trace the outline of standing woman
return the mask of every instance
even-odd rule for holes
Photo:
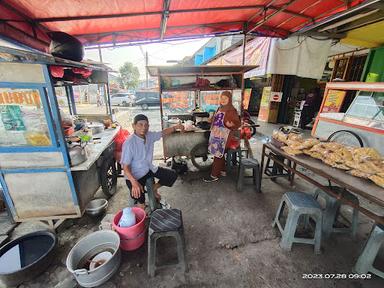
[[[214,155],[214,160],[210,176],[204,179],[205,182],[213,182],[218,180],[220,176],[226,176],[225,165],[225,159],[224,155],[229,143],[234,136],[234,132],[240,127],[241,123],[239,116],[236,110],[232,104],[232,93],[229,91],[223,91],[220,97],[220,106],[214,115],[211,127],[211,131],[210,135],[208,151]]]

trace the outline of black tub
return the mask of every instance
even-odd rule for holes
[[[58,240],[54,233],[47,231],[39,231],[24,235],[8,243],[2,247],[0,249],[0,287],[4,287],[1,284],[8,286],[15,286],[21,283],[32,279],[46,270],[51,263],[55,254]]]

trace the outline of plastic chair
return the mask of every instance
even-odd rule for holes
[[[370,236],[365,244],[364,248],[357,261],[354,268],[354,272],[361,274],[366,274],[370,272],[384,279],[384,271],[381,271],[372,266],[373,264],[382,244],[384,244],[384,225],[375,225],[372,229]]]
[[[243,159],[240,165],[237,183],[237,192],[241,192],[243,188],[243,183],[245,178],[251,178],[253,179],[253,183],[256,187],[256,192],[261,192],[260,166],[259,163],[256,159],[250,158],[245,158],[247,159]],[[252,176],[245,176],[245,170],[248,169],[252,169]]]
[[[301,192],[288,192],[283,195],[274,220],[272,226],[273,227],[277,226],[282,235],[282,239],[280,243],[281,248],[290,251],[292,247],[293,243],[301,243],[314,245],[314,251],[316,254],[320,254],[321,243],[322,219],[322,211],[319,204],[311,195]],[[316,222],[315,234],[313,239],[295,237],[296,229],[301,215],[308,215]],[[284,210],[286,204],[288,208],[288,215],[285,226],[283,229],[280,222],[280,218]]]
[[[328,239],[331,233],[350,233],[353,238],[357,237],[356,236],[358,224],[358,211],[355,207],[353,210],[352,219],[350,227],[344,228],[337,228],[333,226],[340,214],[340,209],[342,204],[341,201],[330,195],[318,187],[314,192],[313,196],[316,200],[320,197],[325,200],[325,207],[323,210],[323,224],[322,228],[324,237]],[[340,187],[332,186],[330,188],[336,193],[341,194],[343,198],[344,198],[358,205],[359,205],[359,199],[354,195]]]
[[[177,245],[178,262],[176,265],[184,272],[186,271],[185,248],[185,244],[183,224],[182,215],[181,211],[177,209],[158,209],[151,214],[148,237],[148,275],[152,277],[155,276],[156,270],[163,267],[172,266],[170,265],[156,265],[156,244],[157,240],[163,237],[174,237],[176,241]]]

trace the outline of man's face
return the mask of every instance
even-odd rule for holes
[[[136,123],[137,124],[132,124],[134,131],[138,136],[144,137],[147,133],[149,129],[149,125],[148,121],[144,120],[141,120]]]

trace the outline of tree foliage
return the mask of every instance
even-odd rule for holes
[[[139,69],[131,63],[130,62],[126,62],[120,67],[119,72],[119,83],[122,88],[127,89],[134,89],[138,86],[139,82],[140,72],[139,74]]]

